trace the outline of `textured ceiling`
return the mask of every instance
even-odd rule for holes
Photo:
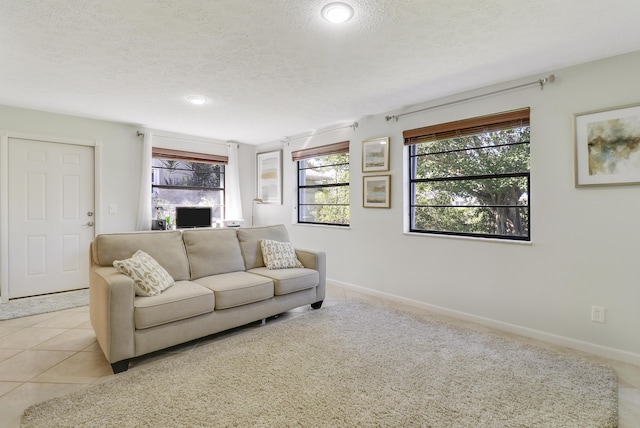
[[[135,124],[168,131],[254,144],[269,142],[475,88],[624,53],[640,50],[640,0],[344,0],[356,10],[354,18],[342,26],[322,21],[319,10],[331,0],[0,0],[0,104]],[[186,97],[195,94],[204,95],[210,102],[200,107],[187,104]]]

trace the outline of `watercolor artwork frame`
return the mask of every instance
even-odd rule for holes
[[[390,185],[391,175],[372,175],[370,176],[363,176],[363,207],[368,208],[390,208],[390,200],[391,194]]]
[[[575,159],[575,187],[640,184],[640,134],[640,104],[636,104],[575,114],[574,115]]]
[[[362,142],[362,172],[370,172],[389,171],[389,147],[390,141],[389,137],[382,137],[365,140]]]
[[[257,199],[262,201],[259,203],[268,204],[282,204],[282,150],[274,150],[276,151],[265,152],[257,154],[257,169],[256,173],[257,181]]]

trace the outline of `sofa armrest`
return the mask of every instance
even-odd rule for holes
[[[131,278],[120,273],[113,267],[92,265],[90,276],[90,319],[99,344],[109,362],[113,363],[130,358],[135,356],[134,334],[135,330],[134,317],[134,299],[135,295],[134,282]]]
[[[296,256],[306,268],[317,270],[319,273],[319,283],[317,289],[317,298],[316,302],[320,302],[325,299],[326,289],[326,253],[322,251],[307,250],[295,248]]]

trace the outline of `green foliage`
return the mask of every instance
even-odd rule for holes
[[[414,183],[415,197],[414,225],[416,229],[494,235],[528,236],[529,225],[528,202],[528,176],[516,176],[520,173],[529,173],[529,127],[419,144],[411,148],[414,158],[414,178],[421,181]]]
[[[220,165],[196,162],[189,162],[187,165],[191,173],[187,181],[187,186],[207,188],[213,188],[220,187]]]

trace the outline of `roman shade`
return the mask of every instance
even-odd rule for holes
[[[172,159],[190,162],[196,162],[214,164],[228,164],[228,156],[200,153],[178,150],[155,147],[152,148],[152,158]]]
[[[328,145],[294,151],[292,153],[292,160],[297,162],[303,160],[320,156],[348,153],[349,153],[349,141],[345,141],[337,143]]]
[[[517,128],[530,125],[530,108],[524,108],[516,110],[495,114],[456,121],[404,131],[403,136],[405,141],[405,145],[417,144],[427,142],[467,136],[496,131]]]

